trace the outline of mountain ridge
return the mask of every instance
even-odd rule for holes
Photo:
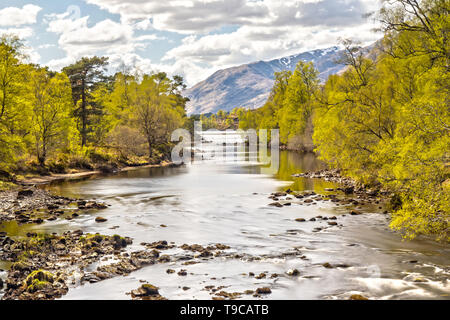
[[[189,114],[208,113],[215,113],[220,110],[230,111],[236,107],[243,107],[249,109],[255,109],[261,107],[266,102],[274,83],[274,73],[286,70],[293,71],[300,60],[307,62],[313,62],[320,74],[319,77],[321,81],[325,81],[329,75],[338,73],[343,70],[346,66],[336,63],[341,54],[340,48],[336,46],[324,49],[318,49],[267,61],[258,61],[217,71],[203,81],[184,91],[184,95],[188,97],[191,101],[188,103],[187,110]]]

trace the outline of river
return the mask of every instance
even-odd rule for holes
[[[72,288],[63,299],[130,299],[126,293],[139,287],[143,280],[160,288],[160,294],[169,299],[211,299],[212,295],[205,286],[223,287],[228,292],[241,292],[269,286],[273,292],[265,299],[345,299],[352,294],[361,294],[371,299],[449,299],[450,250],[448,246],[424,239],[406,242],[388,228],[388,215],[383,214],[384,208],[378,204],[368,205],[359,208],[364,214],[356,216],[348,215],[354,206],[337,205],[329,201],[319,201],[307,206],[294,198],[292,205],[279,208],[269,206],[271,193],[289,188],[295,191],[313,191],[319,194],[327,194],[326,188],[337,188],[335,184],[315,179],[293,178],[291,174],[321,169],[325,167],[314,155],[283,151],[280,155],[280,171],[275,174],[265,174],[258,163],[230,161],[223,163],[212,161],[202,161],[180,167],[148,168],[74,182],[59,183],[49,187],[52,191],[65,196],[103,201],[110,205],[108,209],[83,215],[71,221],[62,220],[36,225],[18,226],[13,222],[0,226],[0,231],[6,231],[13,236],[21,236],[30,231],[51,232],[80,229],[86,232],[133,237],[134,243],[128,250],[141,250],[140,243],[164,240],[180,245],[184,243],[206,245],[220,243],[230,246],[230,250],[238,255],[235,259],[223,258],[206,259],[197,264],[185,266],[180,262],[150,266],[125,276]],[[326,217],[337,216],[338,226],[330,227],[324,220],[296,222],[298,218],[310,219],[319,215]],[[185,269],[189,273],[185,277],[165,273],[168,268],[176,270]],[[101,225],[93,220],[100,215],[109,220]],[[255,274],[266,273],[267,277],[260,279],[249,276],[250,271]],[[285,273],[294,268],[301,272],[291,277]],[[326,269],[324,262],[336,267]],[[317,233],[316,227],[327,227]]]

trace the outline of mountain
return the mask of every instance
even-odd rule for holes
[[[261,61],[230,68],[217,71],[208,78],[189,89],[185,90],[184,95],[191,99],[188,105],[188,114],[210,113],[209,112],[215,113],[220,110],[230,111],[236,107],[244,107],[250,109],[255,109],[264,105],[268,98],[274,83],[274,73],[285,70],[289,70],[293,71],[300,60],[307,62],[313,62],[320,73],[320,80],[325,81],[329,75],[338,73],[346,67],[335,62],[340,56],[341,52],[338,47],[330,47],[332,48],[311,51],[298,54],[269,61]]]

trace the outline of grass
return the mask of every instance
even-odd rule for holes
[[[11,190],[17,187],[17,185],[13,183],[9,182],[1,181],[0,179],[0,192],[5,191]]]

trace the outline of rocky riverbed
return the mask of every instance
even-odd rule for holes
[[[39,224],[45,221],[54,221],[58,219],[65,219],[70,220],[78,216],[79,214],[88,210],[98,210],[107,208],[106,204],[93,201],[88,201],[58,196],[52,194],[45,190],[34,187],[29,187],[21,189],[0,192],[0,222],[7,221],[16,221],[21,224],[30,223],[35,223]]]
[[[341,175],[341,170],[337,169],[330,170],[325,168],[324,170],[302,173],[294,174],[291,176],[298,178],[321,179],[330,182],[338,183],[341,186],[336,190],[342,191],[346,194],[364,195],[368,197],[386,196],[389,195],[389,192],[381,188],[381,184],[371,188],[350,178]]]
[[[270,259],[283,259],[287,257],[296,257],[303,260],[309,259],[301,250],[290,250],[277,254],[267,255],[237,254],[228,245],[216,244],[207,246],[170,243],[164,240],[150,243],[140,243],[141,250],[130,251],[126,248],[133,243],[133,239],[117,235],[85,234],[80,230],[66,232],[60,235],[28,233],[26,239],[12,239],[5,233],[0,233],[0,260],[10,262],[11,266],[6,279],[0,282],[0,290],[4,290],[2,299],[29,300],[57,299],[68,293],[69,289],[88,283],[92,284],[118,276],[124,276],[148,266],[159,264],[181,263],[186,269],[167,269],[167,276],[189,277],[188,267],[197,264],[216,259],[236,260],[252,262]],[[14,220],[21,224],[38,224],[59,219],[74,220],[84,211],[96,211],[108,208],[106,204],[97,202],[56,196],[42,189],[28,186],[28,188],[0,193],[0,221]],[[327,189],[325,194],[321,195],[314,192],[296,192],[288,189],[283,192],[274,192],[267,197],[272,201],[269,206],[281,208],[296,205],[312,206],[327,201],[333,202],[337,205],[350,206],[380,203],[380,199],[374,194],[357,192],[354,199],[349,197],[344,190]],[[246,290],[227,292],[228,285],[205,285],[203,290],[209,293],[213,300],[238,299],[246,297],[262,298],[273,293],[269,287],[250,288]],[[149,300],[161,300],[167,299],[160,294],[157,287],[149,283],[145,283],[138,288],[127,293],[132,299]],[[257,280],[298,277],[300,273],[296,268],[280,274],[258,270],[250,271],[242,276]],[[337,217],[317,216],[309,219],[297,218],[293,223],[311,223],[319,221],[326,222],[324,226],[314,228],[313,232],[320,232],[333,227],[342,227],[340,220],[344,215]],[[348,268],[348,265],[324,263],[322,268]],[[94,220],[98,223],[107,222],[106,218],[98,217]],[[358,211],[349,211],[349,215],[358,215]],[[184,286],[184,292],[191,288]],[[292,229],[293,235],[297,231]]]
[[[1,210],[6,222],[0,225],[0,270],[0,295],[5,299],[130,299],[148,300],[179,299],[380,299],[435,297],[444,296],[449,289],[445,278],[448,273],[448,249],[427,241],[402,242],[399,236],[389,231],[384,191],[372,192],[355,187],[351,192],[343,188],[351,184],[336,184],[326,179],[341,179],[324,172],[318,173],[316,167],[295,166],[277,179],[255,173],[253,168],[232,166],[222,167],[202,164],[190,167],[146,169],[95,179],[57,184],[49,187],[50,193],[34,188],[18,190],[2,195]],[[293,177],[294,172],[305,172],[313,178]],[[20,209],[29,218],[20,223]],[[290,164],[298,158],[288,159]]]

